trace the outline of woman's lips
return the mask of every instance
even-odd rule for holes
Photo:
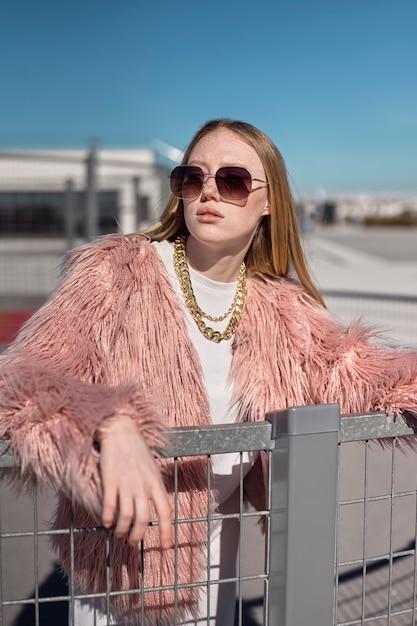
[[[215,209],[207,208],[202,208],[198,210],[196,214],[199,221],[207,223],[212,223],[218,221],[223,218],[220,212]]]

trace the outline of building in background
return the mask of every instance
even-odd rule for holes
[[[304,194],[299,197],[299,202],[303,205],[305,214],[316,222],[328,225],[339,223],[388,226],[417,226],[417,192],[402,192],[398,191],[384,192],[332,192],[327,193],[321,188],[318,193]]]
[[[167,199],[169,191],[168,175],[172,165],[163,154],[152,148],[122,149],[101,149],[93,144],[87,150],[77,149],[47,150],[0,150],[0,236],[64,236],[70,242],[76,238],[90,239],[98,235],[116,231],[130,233],[157,219]]]

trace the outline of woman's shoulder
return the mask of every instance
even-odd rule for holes
[[[312,295],[306,289],[295,277],[287,277],[265,278],[255,278],[249,281],[249,285],[247,303],[248,309],[254,317],[261,316],[270,320],[279,320],[283,323],[292,327],[294,324],[311,325],[322,328],[328,324],[333,324],[334,320],[328,310]]]
[[[298,301],[302,304],[313,303],[319,304],[306,290],[296,278],[290,276],[282,277],[272,277],[253,275],[249,280],[250,290],[255,297],[266,302],[277,303],[292,301]]]

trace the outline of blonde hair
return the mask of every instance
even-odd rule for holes
[[[263,165],[269,186],[269,196],[270,214],[262,217],[246,257],[247,271],[261,276],[280,277],[287,276],[292,266],[299,280],[309,294],[324,305],[323,301],[310,276],[301,244],[298,222],[294,201],[289,185],[285,163],[281,154],[273,142],[257,128],[246,122],[224,118],[209,120],[198,130],[190,142],[183,156],[182,164],[187,164],[191,151],[202,138],[210,133],[219,129],[226,129],[235,133],[256,151]],[[187,235],[188,231],[185,222],[182,200],[171,195],[160,219],[155,225],[143,232],[153,240],[173,240],[179,235]]]

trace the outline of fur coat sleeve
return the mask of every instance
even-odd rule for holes
[[[123,316],[124,306],[129,298],[129,284],[133,290],[135,283],[130,274],[129,257],[135,244],[125,238],[112,236],[75,250],[67,261],[64,279],[50,299],[26,324],[13,344],[0,358],[0,437],[9,438],[13,448],[18,451],[22,461],[22,478],[29,481],[33,475],[40,481],[52,480],[67,496],[81,504],[94,516],[100,512],[101,488],[97,455],[93,453],[93,435],[103,419],[117,413],[127,414],[135,420],[150,447],[157,452],[164,445],[163,422],[154,403],[136,381],[120,384],[112,382],[105,365],[107,352],[115,333],[124,333]]]

